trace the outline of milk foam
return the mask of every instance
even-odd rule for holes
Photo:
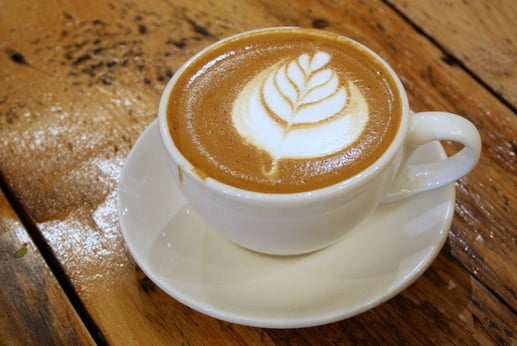
[[[358,139],[367,124],[369,116],[367,101],[357,86],[351,81],[340,81],[336,72],[330,65],[331,58],[328,53],[319,51],[312,55],[302,54],[295,58],[282,60],[256,75],[252,80],[247,83],[234,102],[232,112],[232,122],[239,134],[249,143],[269,153],[273,160],[273,167],[280,158],[311,158],[324,156],[342,150]]]

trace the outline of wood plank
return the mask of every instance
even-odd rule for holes
[[[492,296],[487,289],[463,270],[462,266],[451,258],[450,249],[446,246],[436,261],[422,277],[408,289],[385,304],[349,320],[327,326],[296,331],[284,330],[267,330],[275,343],[300,344],[320,344],[321,330],[325,336],[322,344],[349,344],[394,345],[405,344],[411,339],[411,345],[445,345],[450,344],[477,345],[512,345],[516,340],[514,324],[517,320],[514,314]],[[414,326],[427,327],[425,331]]]
[[[445,63],[441,51],[419,34],[394,11],[380,2],[346,1],[221,1],[215,4],[210,1],[105,3],[91,0],[71,3],[56,0],[43,3],[20,1],[0,4],[0,36],[5,38],[0,47],[0,76],[4,82],[0,88],[0,158],[0,169],[13,191],[40,229],[73,282],[83,302],[111,344],[142,343],[239,344],[251,339],[266,344],[285,343],[354,341],[421,344],[434,339],[448,343],[486,343],[514,342],[515,316],[504,304],[515,310],[515,249],[516,181],[515,153],[517,126],[514,114],[459,67]],[[368,45],[385,57],[400,75],[408,91],[412,107],[417,111],[435,109],[453,111],[465,115],[480,128],[484,143],[483,156],[477,169],[458,183],[457,210],[448,247],[428,272],[412,287],[386,304],[353,319],[323,327],[282,331],[242,327],[221,322],[192,311],[166,295],[149,281],[134,264],[125,249],[118,224],[115,191],[121,167],[133,142],[154,117],[160,93],[169,75],[196,51],[219,38],[248,29],[274,25],[326,26],[326,30],[343,33]],[[389,335],[379,334],[379,330],[395,330]],[[457,149],[452,145],[446,145],[449,153]]]
[[[508,0],[446,1],[448,0],[426,1],[387,0],[405,15],[428,35],[432,37],[452,56],[459,60],[503,98],[507,100],[513,107],[517,109],[517,23],[515,19],[517,15],[517,2]],[[454,64],[454,59],[449,61]]]
[[[0,345],[34,345],[38,344],[67,345],[95,345],[94,341],[65,294],[25,229],[0,190]]]

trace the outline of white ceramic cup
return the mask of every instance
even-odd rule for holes
[[[409,107],[406,93],[400,80],[388,64],[374,52],[363,46],[373,58],[381,61],[394,78],[403,103],[400,127],[392,143],[380,158],[357,175],[333,185],[319,189],[305,192],[282,194],[253,192],[230,186],[210,178],[202,179],[195,173],[192,165],[176,147],[169,131],[167,120],[167,108],[170,93],[178,77],[184,72],[186,67],[215,46],[222,44],[231,37],[217,42],[201,51],[185,63],[175,74],[166,86],[160,101],[158,117],[162,141],[172,161],[171,178],[175,179],[185,198],[201,217],[229,240],[254,251],[278,255],[291,255],[307,253],[329,246],[339,240],[346,232],[359,224],[381,203],[410,197],[414,194],[443,186],[455,181],[468,173],[478,161],[481,149],[480,137],[476,128],[465,118],[446,112],[433,112],[413,113]],[[449,140],[463,144],[464,148],[447,159],[421,165],[411,166],[407,164],[409,156],[420,146],[435,140]],[[294,28],[269,28],[243,33],[238,35],[253,35],[255,31],[270,30],[290,30]]]

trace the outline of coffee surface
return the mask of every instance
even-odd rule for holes
[[[257,32],[234,38],[215,46],[192,62],[178,78],[171,92],[168,107],[168,123],[174,143],[202,177],[211,177],[224,183],[248,190],[273,193],[286,193],[307,191],[335,184],[362,171],[382,155],[394,138],[399,126],[402,109],[401,100],[393,78],[383,65],[357,44],[333,34],[314,30],[286,29]]]

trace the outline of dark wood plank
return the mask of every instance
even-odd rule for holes
[[[410,345],[446,345],[451,344],[476,345],[511,345],[516,341],[515,326],[516,318],[514,314],[498,302],[486,288],[464,271],[461,265],[450,257],[450,249],[446,246],[437,260],[421,278],[408,289],[384,305],[349,320],[322,327],[296,331],[282,330],[269,330],[268,334],[272,336],[275,343],[285,343],[294,345],[307,343],[314,344],[321,342],[321,334],[325,335],[323,344],[399,345],[411,340]]]
[[[0,87],[0,169],[10,187],[41,231],[74,284],[80,297],[110,344],[140,343],[241,344],[249,341],[266,344],[321,342],[345,342],[408,344],[440,343],[513,344],[515,340],[515,256],[516,175],[515,154],[517,129],[516,116],[459,66],[450,63],[440,50],[389,7],[378,1],[234,1],[116,2],[84,1],[71,3],[55,0],[39,4],[23,0],[0,4],[0,53],[0,74],[4,82]],[[133,142],[155,115],[160,93],[168,78],[189,56],[218,38],[249,29],[275,25],[316,26],[347,35],[366,44],[386,58],[399,74],[408,91],[413,109],[417,111],[434,109],[453,111],[466,116],[478,126],[482,134],[484,147],[480,164],[469,176],[458,182],[457,210],[448,245],[428,272],[412,287],[386,304],[355,318],[323,327],[298,330],[267,330],[243,327],[217,321],[186,308],[155,287],[136,267],[125,249],[118,224],[115,191],[121,167]],[[447,152],[458,149],[447,143]]]
[[[39,252],[16,215],[0,190],[0,341],[1,345],[34,345],[38,344],[55,345],[94,345],[95,343]]]
[[[517,109],[517,44],[516,36],[517,30],[517,23],[515,19],[517,15],[517,2],[505,0],[449,1],[443,0],[429,1],[387,0],[392,4],[431,37],[447,50],[451,56],[447,61],[452,64],[458,59],[497,93]]]

